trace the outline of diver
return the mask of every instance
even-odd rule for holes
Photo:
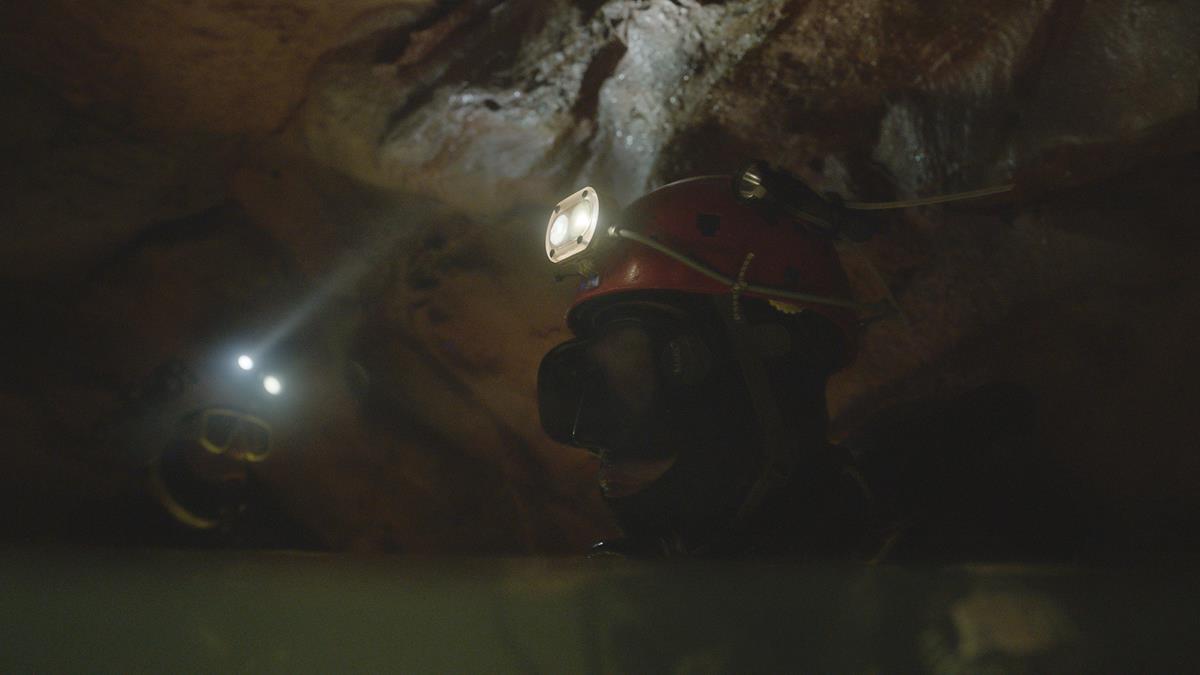
[[[267,417],[277,415],[283,385],[278,374],[254,372],[263,369],[247,354],[227,362],[206,363],[200,374],[180,360],[172,359],[160,365],[131,391],[125,412],[105,433],[116,452],[141,473],[144,491],[122,509],[128,543],[193,547],[322,548],[315,538],[280,509],[274,495],[257,474],[256,467],[269,458],[274,450],[274,430]]]
[[[575,337],[546,353],[538,371],[539,414],[544,431],[555,441],[586,449],[600,458],[599,485],[625,539],[597,544],[595,551],[641,556],[798,556],[821,559],[874,559],[939,552],[937,513],[957,513],[986,532],[999,532],[969,515],[982,511],[963,501],[963,488],[985,465],[994,480],[1006,461],[961,462],[960,475],[912,475],[911,467],[942,465],[929,449],[963,456],[1000,457],[1004,452],[974,451],[979,447],[1011,448],[1025,443],[1029,408],[1021,392],[999,386],[945,405],[940,413],[905,427],[903,443],[879,429],[839,446],[828,441],[827,378],[853,361],[864,316],[886,308],[854,302],[833,242],[838,238],[861,241],[884,229],[885,219],[818,194],[783,171],[758,163],[736,175],[693,178],[661,187],[614,214],[602,209],[597,191],[588,187],[560,202],[551,215],[545,238],[546,255],[553,263],[576,266],[582,282],[565,319]],[[966,555],[994,553],[986,545],[962,551]]]

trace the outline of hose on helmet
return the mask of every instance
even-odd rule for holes
[[[875,303],[860,303],[849,299],[823,295],[805,293],[755,284],[743,284],[728,276],[661,242],[634,231],[613,226],[609,228],[609,235],[629,240],[648,247],[725,286],[745,292],[753,293],[773,298],[845,308],[864,313],[891,311],[892,306],[889,302]]]

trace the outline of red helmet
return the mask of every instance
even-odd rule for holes
[[[731,176],[707,176],[681,180],[656,189],[631,203],[610,226],[635,231],[747,285],[846,299],[850,298],[849,283],[830,239],[815,233],[793,218],[762,205],[741,203],[734,195]],[[641,243],[622,240],[602,255],[588,271],[567,314],[568,327],[576,334],[586,333],[591,309],[626,293],[644,291],[671,291],[710,295],[732,294],[736,290]],[[812,311],[828,319],[843,332],[848,354],[854,353],[859,325],[854,310],[844,307],[782,299],[748,288],[737,293],[742,297],[764,297],[783,312]]]

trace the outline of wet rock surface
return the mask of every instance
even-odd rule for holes
[[[414,551],[577,551],[610,530],[587,456],[546,441],[536,420],[534,380],[540,355],[567,336],[560,319],[571,294],[539,252],[546,207],[586,183],[623,202],[674,178],[733,170],[752,157],[764,158],[849,199],[877,202],[1014,182],[1013,193],[979,203],[910,209],[892,214],[884,236],[842,251],[858,294],[871,300],[892,292],[907,317],[870,325],[858,361],[829,386],[835,433],[847,437],[882,409],[943,397],[998,378],[1026,386],[1037,398],[1040,445],[1071,478],[1064,488],[1116,513],[1170,511],[1197,500],[1190,411],[1199,393],[1189,348],[1197,326],[1197,181],[1200,177],[1200,5],[1194,2],[1005,0],[981,6],[892,0],[702,2],[691,0],[388,2],[251,2],[9,3],[2,11],[5,103],[0,132],[7,237],[2,289],[11,316],[2,411],[9,431],[3,484],[18,519],[7,527],[25,537],[122,527],[103,505],[139,487],[103,428],[127,409],[127,391],[165,361],[216,362],[246,342],[269,341],[289,356],[295,383],[277,425],[278,451],[260,470],[283,507],[331,547]]]

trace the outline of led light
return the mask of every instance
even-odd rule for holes
[[[268,375],[263,380],[263,387],[270,395],[277,395],[281,393],[282,389],[282,383],[276,376]]]
[[[545,239],[545,247],[548,258],[553,262],[560,263],[579,256],[588,251],[597,232],[600,213],[598,196],[593,188],[587,187],[561,201],[552,212],[547,227]]]
[[[564,214],[558,214],[554,220],[549,233],[549,239],[552,246],[559,247],[566,243],[569,232],[568,217]]]
[[[252,370],[254,366],[254,360],[248,355],[242,354],[237,359],[237,364],[240,369],[247,371]]]
[[[570,238],[575,239],[586,233],[591,224],[592,209],[590,200],[585,198],[573,208],[570,218]]]

